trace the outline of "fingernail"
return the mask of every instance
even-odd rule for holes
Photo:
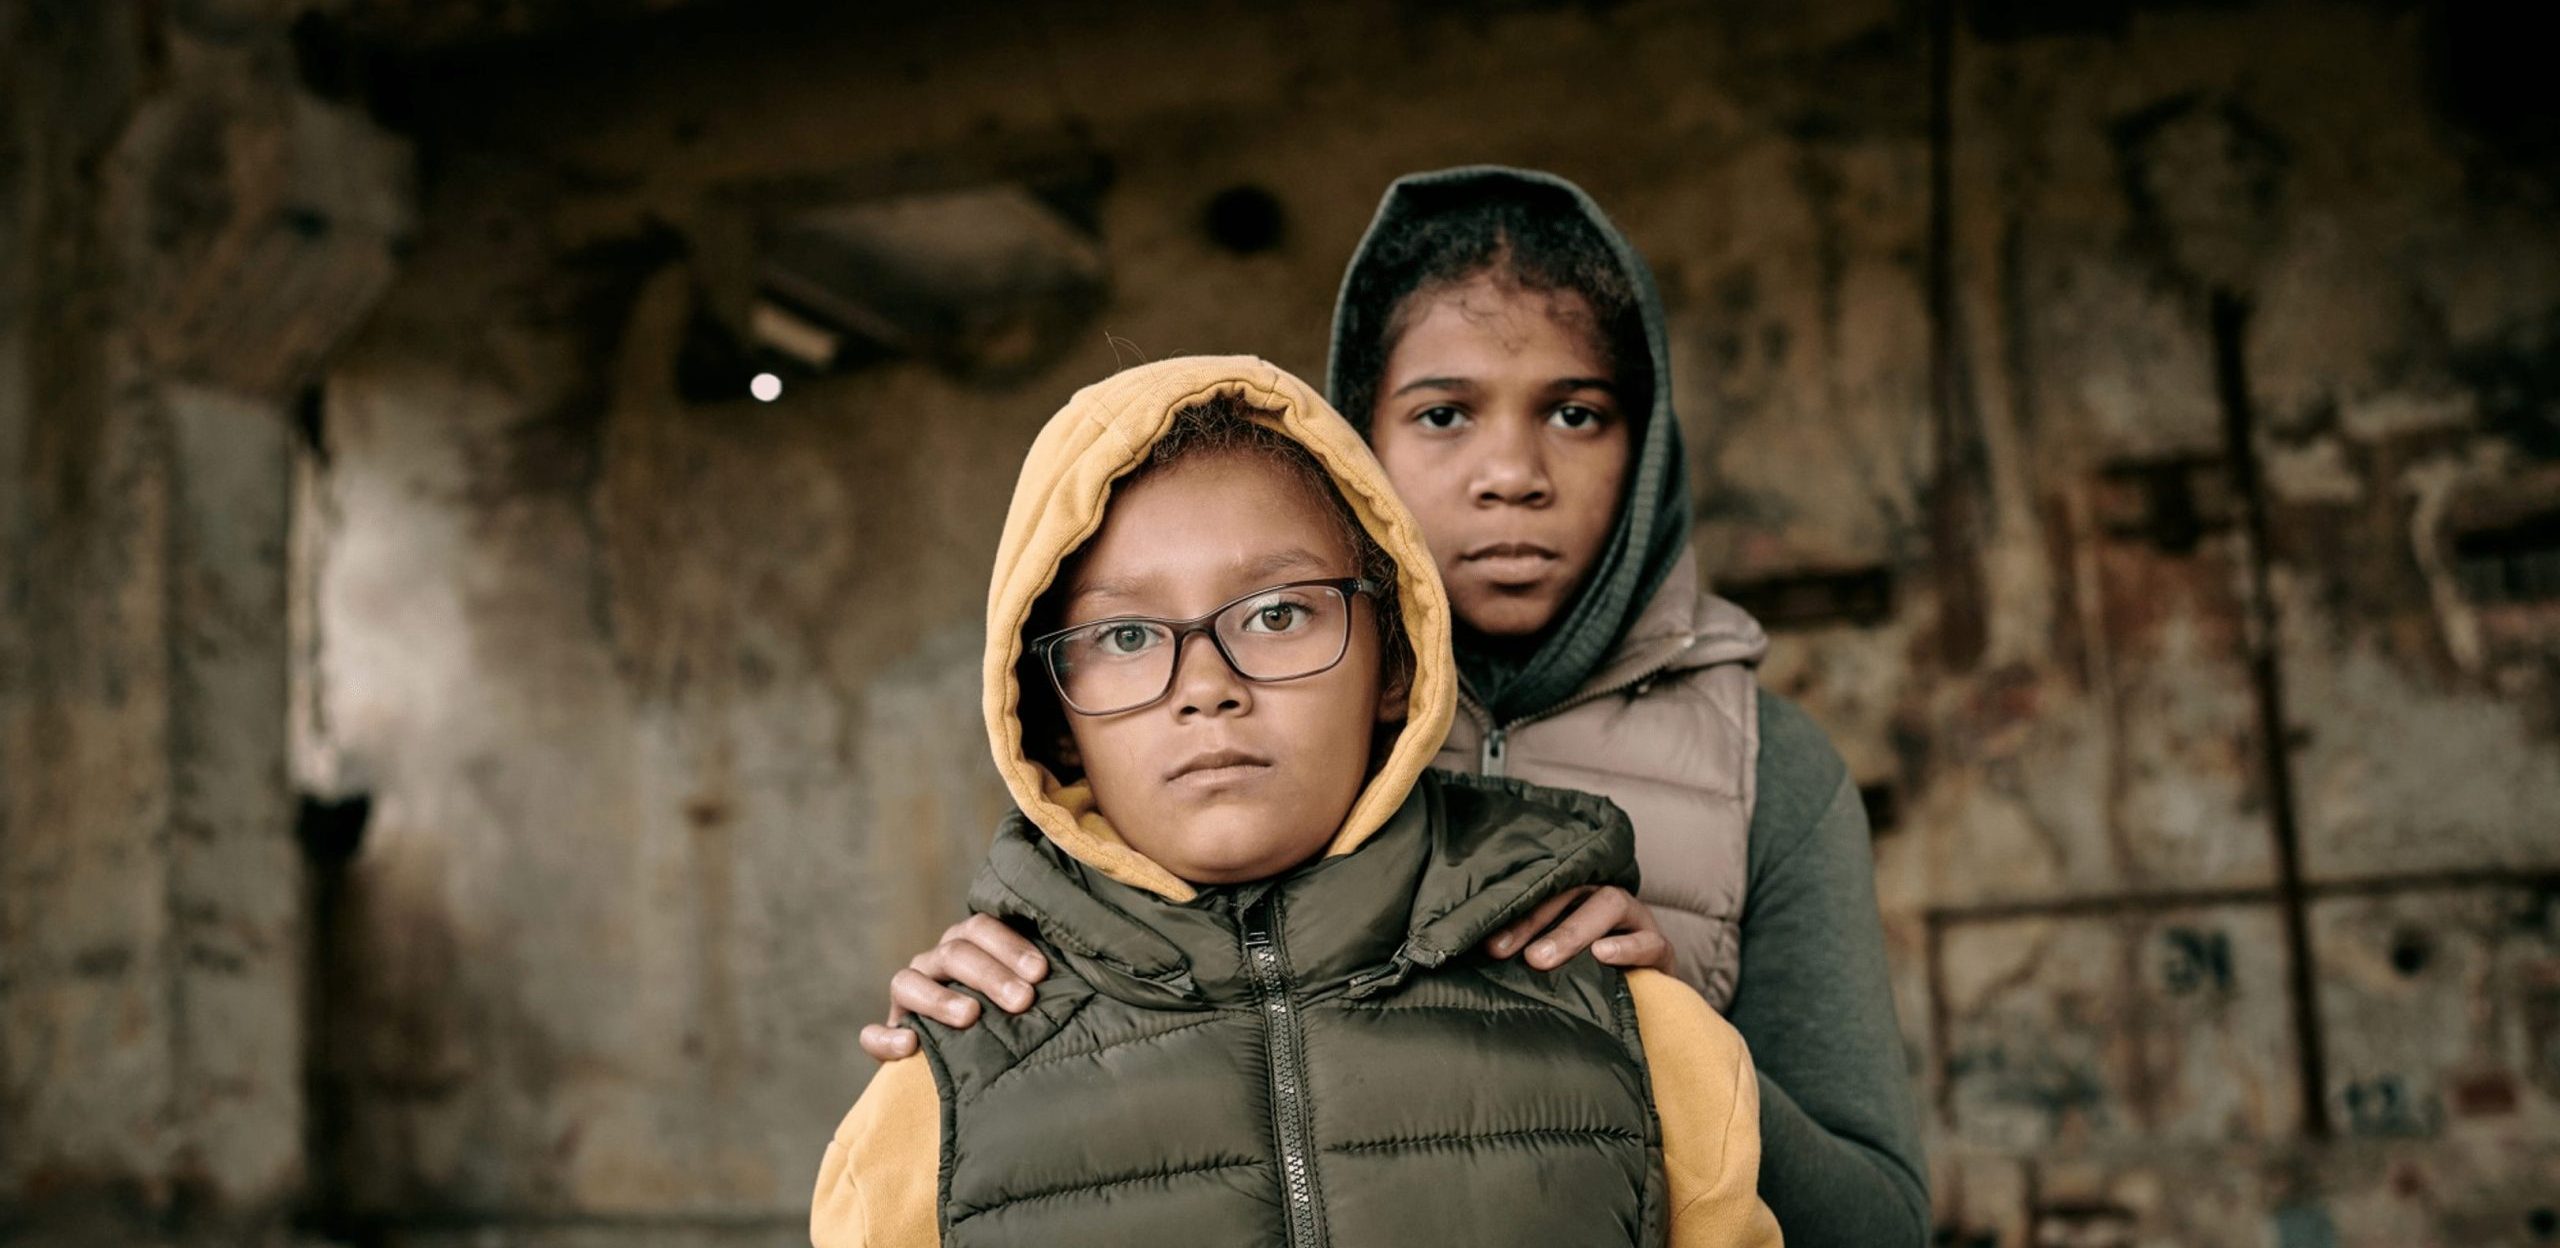
[[[1017,1012],[1027,1008],[1031,1003],[1031,994],[1028,989],[1020,986],[1012,986],[1003,991],[1003,1001],[1010,1010]]]
[[[1019,960],[1017,965],[1020,972],[1026,977],[1037,978],[1043,974],[1045,968],[1041,959],[1035,956],[1025,956]]]
[[[968,1025],[969,1012],[965,1006],[951,1008],[945,1011],[944,1018],[951,1025],[964,1027]]]
[[[1492,945],[1492,952],[1497,956],[1508,956],[1512,951],[1517,941],[1517,937],[1507,934],[1496,937]]]
[[[1531,948],[1530,957],[1532,961],[1542,963],[1552,960],[1556,954],[1556,944],[1551,941],[1541,941]]]

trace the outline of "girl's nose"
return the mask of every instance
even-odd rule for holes
[[[1482,454],[1475,467],[1472,493],[1480,505],[1539,506],[1551,501],[1552,487],[1544,461],[1544,449],[1534,429],[1534,422],[1523,418],[1508,418],[1492,422],[1491,436],[1481,440]]]

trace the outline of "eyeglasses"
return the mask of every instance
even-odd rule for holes
[[[1293,582],[1253,591],[1201,616],[1181,621],[1127,615],[1098,621],[1038,637],[1029,643],[1067,708],[1093,717],[1135,710],[1161,700],[1172,688],[1183,642],[1195,633],[1206,634],[1231,669],[1250,682],[1273,683],[1306,678],[1334,668],[1348,651],[1354,595],[1379,595],[1377,583],[1357,577]]]

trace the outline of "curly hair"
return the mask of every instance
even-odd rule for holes
[[[1571,314],[1565,323],[1606,360],[1637,419],[1649,411],[1653,380],[1644,309],[1634,284],[1610,241],[1569,196],[1553,188],[1519,187],[1492,194],[1477,188],[1447,202],[1419,204],[1414,213],[1376,239],[1349,279],[1338,333],[1337,402],[1347,419],[1367,431],[1385,366],[1396,344],[1433,297],[1480,278],[1489,278],[1506,291],[1580,295],[1589,317]]]

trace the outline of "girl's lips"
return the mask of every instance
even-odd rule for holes
[[[1464,552],[1460,559],[1461,568],[1496,584],[1519,584],[1542,579],[1558,561],[1559,555],[1552,549],[1531,543],[1507,542],[1487,544]]]
[[[1496,585],[1526,584],[1542,579],[1555,563],[1551,558],[1532,556],[1506,556],[1471,562],[1468,567],[1471,572]]]
[[[1484,543],[1461,552],[1461,562],[1493,558],[1525,556],[1534,556],[1550,559],[1558,557],[1558,552],[1541,544],[1524,541],[1500,541]]]

